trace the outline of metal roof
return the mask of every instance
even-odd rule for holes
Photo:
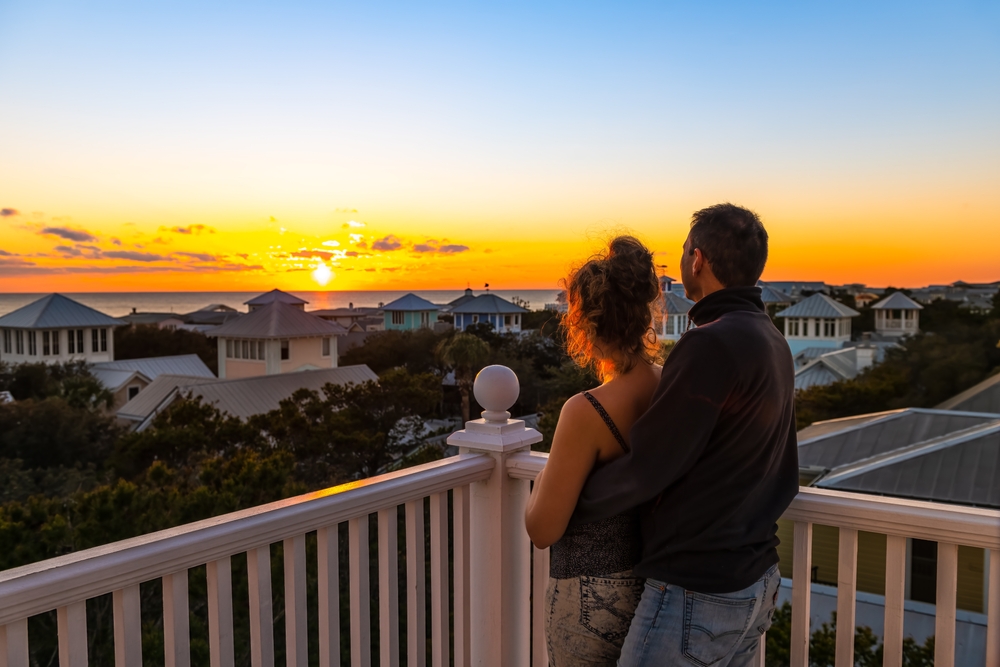
[[[168,374],[164,374],[159,376],[146,387],[140,391],[136,397],[129,401],[117,411],[116,415],[120,418],[132,421],[140,422],[162,409],[161,405],[168,397],[172,398],[173,391],[179,387],[218,382],[214,376],[210,378]]]
[[[383,311],[435,311],[439,310],[439,306],[413,294],[410,293],[383,306]]]
[[[276,301],[291,304],[299,305],[308,303],[309,302],[278,289],[274,289],[269,292],[260,295],[244,303],[244,305],[252,305],[259,306],[269,304]]]
[[[137,376],[147,383],[151,380],[143,374],[135,370],[119,369],[109,369],[91,368],[91,374],[106,388],[112,392],[117,391]]]
[[[815,483],[818,487],[932,501],[996,508],[1000,507],[1000,419],[907,447],[884,455],[835,470]]]
[[[451,313],[492,314],[523,313],[529,312],[527,310],[501,298],[493,294],[482,294],[456,306],[451,309]]]
[[[834,420],[834,424],[841,428],[823,429],[828,423],[820,422],[799,432],[798,437],[799,466],[815,466],[832,469],[893,451],[964,429],[1000,419],[1000,415],[914,408],[859,416],[845,420]]]
[[[84,327],[111,327],[127,324],[122,320],[114,318],[59,294],[51,294],[0,317],[0,328],[43,329],[50,329]]]
[[[822,293],[817,293],[776,314],[777,317],[836,318],[852,317],[859,316],[859,312],[841,303]]]
[[[956,410],[1000,413],[1000,370],[998,372],[967,390],[958,394],[937,406],[938,409],[947,410]]]
[[[140,372],[150,380],[154,379],[163,374],[215,378],[212,372],[196,354],[179,355],[122,360],[94,363],[91,370],[127,370]]]
[[[869,306],[873,309],[915,310],[922,310],[924,307],[912,299],[902,292],[897,291],[892,293],[891,295]]]
[[[338,323],[326,320],[298,309],[293,305],[280,301],[273,301],[267,305],[256,309],[248,314],[207,331],[206,335],[212,337],[266,339],[312,337],[346,334],[346,329]]]
[[[665,313],[669,315],[686,314],[696,303],[673,292],[663,292],[664,309]]]
[[[764,304],[793,304],[793,298],[781,291],[762,283],[759,285],[761,290],[761,299]]]

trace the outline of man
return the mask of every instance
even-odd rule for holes
[[[619,666],[662,665],[736,666],[753,665],[761,636],[770,625],[779,587],[776,522],[799,490],[794,408],[793,363],[789,347],[766,313],[756,284],[766,263],[768,236],[755,213],[731,204],[721,204],[696,212],[682,253],[681,272],[685,292],[697,303],[688,313],[695,326],[678,340],[663,368],[661,380],[649,409],[630,430],[631,452],[594,472],[584,487],[572,523],[588,523],[641,506],[642,558],[633,571],[648,580],[620,656]]]

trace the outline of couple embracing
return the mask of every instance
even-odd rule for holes
[[[588,261],[568,278],[569,309],[565,321],[570,352],[579,363],[594,368],[604,384],[568,399],[562,410],[546,467],[535,482],[526,515],[527,531],[538,548],[551,547],[546,626],[550,665],[689,666],[747,666],[755,663],[759,643],[774,614],[779,585],[776,522],[799,490],[794,409],[793,364],[788,344],[767,316],[756,285],[767,259],[768,235],[756,214],[743,208],[726,203],[695,212],[681,258],[681,275],[687,296],[696,302],[688,314],[695,327],[683,334],[662,366],[655,364],[658,348],[651,320],[661,295],[651,253],[634,237],[614,238],[605,253]]]

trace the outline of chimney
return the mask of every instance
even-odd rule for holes
[[[349,310],[354,310],[353,302],[349,302]]]
[[[871,335],[868,331],[862,334],[861,340],[856,349],[857,370],[860,372],[865,369],[873,365],[875,360],[876,347],[871,342]]]

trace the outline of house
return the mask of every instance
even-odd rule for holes
[[[347,308],[322,309],[308,312],[317,317],[340,324],[350,331],[373,331],[384,330],[383,309],[379,307],[356,307],[351,302]]]
[[[79,360],[91,362],[110,361],[114,359],[113,328],[127,323],[122,320],[114,318],[59,294],[51,294],[0,317],[0,360],[9,363],[43,362],[48,363],[60,363]]]
[[[467,327],[481,323],[490,323],[498,333],[519,333],[521,329],[521,315],[528,312],[526,309],[490,293],[486,293],[465,301],[451,309],[454,319],[454,328],[463,332]]]
[[[936,409],[947,410],[984,412],[991,413],[1000,413],[1000,371],[996,373],[965,391],[938,405]]]
[[[185,325],[181,315],[175,313],[153,312],[138,312],[134,307],[132,312],[120,318],[131,325],[150,325],[155,326],[160,329],[176,329]]]
[[[446,313],[451,312],[452,309],[465,303],[470,301],[476,297],[472,289],[468,287],[464,291],[463,295],[440,307],[440,313]]]
[[[879,300],[879,295],[869,292],[862,292],[855,295],[855,305],[860,308],[868,307],[871,304]]]
[[[658,277],[661,293],[670,293],[674,292],[683,293],[684,291],[683,286],[676,290],[673,289],[673,284],[677,282],[676,279],[666,275],[663,275]]]
[[[268,305],[276,301],[284,303],[303,311],[307,301],[278,289],[274,289],[269,292],[260,295],[243,303],[249,307],[249,311],[251,312]]]
[[[809,295],[817,293],[829,294],[832,290],[830,286],[823,282],[819,281],[768,281],[767,285],[780,292],[789,295],[793,300],[798,301]]]
[[[689,318],[688,313],[695,303],[677,292],[665,291],[662,296],[663,300],[663,309],[662,313],[660,339],[676,341],[689,329]]]
[[[432,303],[422,298],[410,293],[383,306],[385,330],[413,330],[421,328],[433,328],[438,319],[439,306]]]
[[[817,292],[789,308],[777,313],[775,317],[784,319],[784,333],[793,355],[809,347],[839,348],[851,340],[851,318],[858,316],[858,312],[822,293]]]
[[[248,314],[207,331],[206,335],[218,338],[219,378],[236,378],[284,373],[319,368],[332,368],[338,366],[337,337],[347,333],[345,327],[305,312],[300,306],[275,297],[266,305],[257,307]]]
[[[100,362],[92,365],[89,371],[116,397],[111,410],[116,410],[134,398],[152,382],[160,376],[165,374],[184,375],[215,380],[215,375],[196,354],[180,355]]]
[[[919,311],[923,309],[921,305],[902,292],[898,291],[872,305],[871,309],[875,312],[875,330],[878,335],[898,337],[916,334],[919,330]]]
[[[872,341],[866,333],[862,341],[845,343],[843,348],[834,350],[828,348],[816,347],[805,348],[792,358],[796,368],[795,377],[795,389],[807,389],[814,386],[825,386],[835,382],[854,378],[865,369],[884,360],[887,349],[891,347],[898,347],[894,342]]]
[[[761,299],[769,316],[774,317],[776,312],[789,307],[794,303],[794,299],[790,296],[776,289],[765,283],[757,283],[761,290]]]
[[[302,388],[322,393],[323,388],[328,384],[342,385],[379,381],[377,376],[366,364],[351,366],[313,370],[275,375],[250,377],[225,380],[172,375],[165,375],[150,384],[149,388],[119,410],[116,416],[123,422],[129,423],[135,431],[145,430],[157,415],[180,397],[192,397],[213,405],[222,412],[243,420],[278,409],[283,401]]]

